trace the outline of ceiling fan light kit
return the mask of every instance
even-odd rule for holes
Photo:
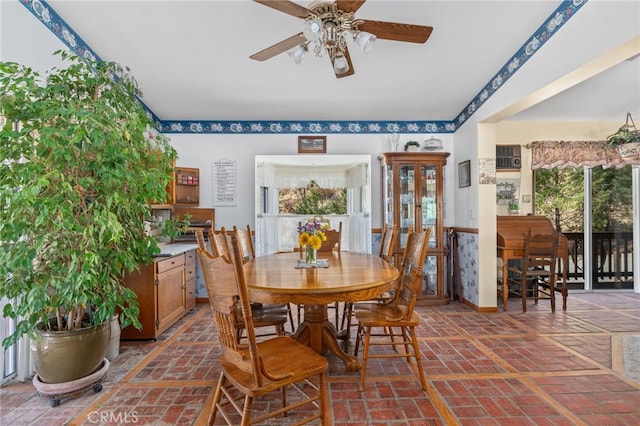
[[[426,26],[356,19],[354,14],[367,0],[336,0],[332,2],[321,0],[313,0],[307,8],[291,1],[253,0],[259,3],[304,20],[302,32],[250,56],[251,59],[263,61],[284,52],[288,54],[296,64],[300,64],[311,43],[316,56],[321,57],[325,52],[331,61],[335,75],[339,78],[355,74],[348,49],[348,41],[353,42],[366,53],[371,52],[377,39],[383,39],[419,43],[425,43],[433,29]]]

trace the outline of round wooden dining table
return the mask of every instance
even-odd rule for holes
[[[328,319],[327,304],[335,302],[353,302],[372,299],[381,293],[392,288],[399,275],[398,270],[390,264],[377,256],[368,254],[344,252],[322,253],[317,257],[328,259],[329,267],[295,268],[300,254],[295,252],[260,256],[244,265],[245,277],[252,301],[264,303],[291,303],[304,305],[304,319],[293,336],[297,340],[311,347],[318,353],[324,354],[328,350],[344,361],[347,370],[358,371],[360,367],[357,358],[344,352],[338,343],[338,333],[335,327]]]

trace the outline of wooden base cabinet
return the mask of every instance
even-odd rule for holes
[[[406,243],[408,230],[411,225],[414,230],[432,228],[426,260],[423,270],[423,289],[418,295],[417,304],[422,305],[448,304],[449,300],[445,291],[445,260],[449,251],[445,245],[444,218],[444,170],[449,152],[389,152],[380,155],[382,183],[383,221],[390,227],[394,224],[398,225],[399,231],[394,250],[394,260],[398,261],[404,250]]]
[[[139,330],[131,326],[124,328],[121,333],[121,340],[136,340],[155,339],[195,306],[195,251],[191,251],[170,257],[157,258],[152,264],[142,266],[139,270],[125,275],[125,282],[126,286],[136,292],[140,310],[139,319],[143,328]]]

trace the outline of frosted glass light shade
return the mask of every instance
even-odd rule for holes
[[[370,52],[373,48],[377,38],[374,34],[362,31],[359,31],[355,37],[355,41],[358,46],[366,53]]]
[[[303,34],[307,40],[313,42],[318,40],[321,36],[323,28],[321,21],[317,19],[309,19],[305,21],[303,28]]]
[[[334,72],[337,74],[341,74],[345,73],[350,70],[349,69],[349,65],[346,59],[343,54],[340,54],[335,56],[334,63]]]
[[[307,51],[307,49],[306,45],[301,44],[287,51],[288,56],[289,55],[296,65],[299,65],[304,57]]]

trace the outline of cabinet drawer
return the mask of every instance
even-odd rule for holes
[[[186,258],[185,259],[185,260],[187,267],[187,268],[192,265],[195,265],[196,259],[196,254],[195,250],[192,250],[185,253]]]
[[[188,282],[188,280],[195,280],[196,268],[195,251],[190,251],[185,253],[186,258],[185,261],[185,278]]]
[[[156,270],[158,274],[165,272],[174,268],[181,267],[185,266],[185,255],[181,254],[173,257],[156,262]]]

